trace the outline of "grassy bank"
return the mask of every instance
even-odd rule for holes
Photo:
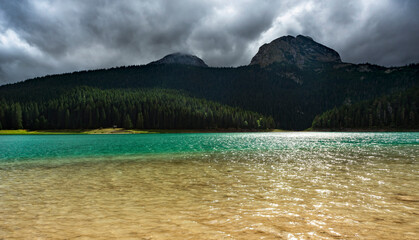
[[[14,130],[0,130],[0,135],[40,135],[63,134],[129,134],[150,133],[154,133],[154,132],[147,130],[131,130],[119,128],[106,128],[102,129],[90,129],[86,130],[80,129],[76,129],[54,130],[28,130],[24,129]]]
[[[275,129],[265,130],[233,129],[158,129],[138,130],[118,128],[105,128],[101,129],[94,129],[84,130],[80,129],[54,130],[27,130],[23,129],[15,130],[0,130],[0,135],[37,135],[60,134],[143,134],[166,133],[201,133],[234,132],[283,132],[284,130]]]
[[[17,130],[0,130],[0,135],[34,135],[53,134],[82,134],[85,133],[79,130],[36,130],[32,131],[30,130],[21,129]]]

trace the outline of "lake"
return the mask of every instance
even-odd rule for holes
[[[221,133],[175,134],[99,135],[18,135],[0,136],[0,239],[73,239],[82,238],[153,239],[364,239],[419,239],[419,133],[341,133],[285,132],[281,133]]]

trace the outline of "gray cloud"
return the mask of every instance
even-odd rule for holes
[[[188,0],[176,1],[154,0],[123,0],[119,1],[105,0],[69,0],[55,1],[51,0],[23,1],[0,0],[0,84],[19,81],[36,76],[87,69],[104,68],[123,65],[144,64],[162,57],[169,53],[178,51],[195,53],[211,66],[233,66],[246,65],[262,44],[273,40],[281,36],[302,34],[311,36],[317,41],[337,50],[344,61],[357,63],[368,62],[384,65],[402,65],[419,61],[419,17],[416,16],[419,11],[419,1],[387,0],[378,1],[370,0],[322,0],[316,1],[288,0],[276,1],[248,0],[238,1],[206,0],[200,1]]]

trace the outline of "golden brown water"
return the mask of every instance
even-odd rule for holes
[[[316,151],[288,151],[274,152],[238,151],[219,153],[182,154],[121,157],[109,157],[98,159],[81,159],[74,163],[69,162],[54,165],[48,163],[4,164],[0,171],[0,239],[87,239],[91,238],[108,239],[419,239],[419,187],[418,148],[410,146],[379,149],[374,153],[364,150],[320,149]]]

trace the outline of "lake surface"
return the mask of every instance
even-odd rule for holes
[[[106,135],[42,135],[0,136],[0,239],[77,239],[96,238],[137,239],[419,239],[419,133],[291,133],[228,133],[182,134]]]

